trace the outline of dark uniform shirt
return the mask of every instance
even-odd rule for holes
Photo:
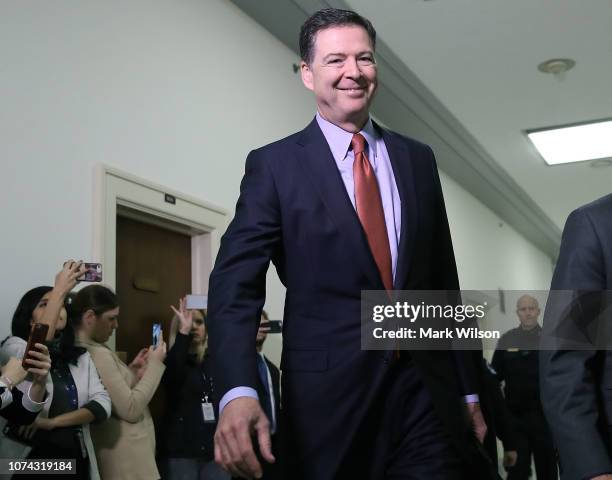
[[[539,362],[538,349],[541,331],[541,327],[538,325],[530,330],[526,330],[519,326],[505,333],[500,339],[492,360],[492,366],[500,382],[505,381],[504,392],[507,406],[510,410],[515,412],[535,410],[541,409],[539,391]]]

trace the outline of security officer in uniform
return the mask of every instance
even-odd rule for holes
[[[540,340],[541,327],[538,323],[540,312],[538,301],[532,296],[524,295],[519,298],[516,311],[520,325],[504,334],[499,341],[492,360],[492,366],[500,382],[504,382],[504,392],[506,403],[513,417],[517,445],[518,457],[515,466],[508,468],[508,480],[526,480],[530,477],[532,454],[535,465],[537,480],[554,480],[558,479],[556,454],[551,435],[542,410],[539,393],[539,375],[538,348]]]

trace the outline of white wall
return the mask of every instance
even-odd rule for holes
[[[549,288],[552,274],[552,264],[550,258],[501,219],[497,215],[448,176],[441,172],[441,178],[460,280],[461,288],[467,290],[496,290],[500,288],[504,290],[544,290]]]
[[[229,2],[213,0],[172,1],[147,0],[88,2],[61,0],[50,2],[22,0],[4,3],[0,17],[0,66],[2,171],[0,190],[4,206],[0,214],[2,234],[0,307],[3,313],[0,323],[0,336],[9,330],[10,317],[20,295],[33,285],[53,283],[53,276],[65,258],[92,258],[92,204],[93,166],[99,161],[233,210],[248,150],[301,128],[314,113],[310,97],[291,68],[296,56]],[[270,315],[281,316],[278,289],[271,291]]]
[[[314,114],[314,103],[292,70],[295,55],[228,1],[218,0],[146,0],[90,2],[63,0],[48,2],[24,0],[4,3],[0,17],[0,144],[2,148],[2,174],[0,178],[2,241],[1,246],[0,337],[9,332],[11,315],[20,295],[33,285],[50,284],[64,258],[92,259],[93,166],[102,162],[233,211],[247,151],[302,128]],[[464,287],[487,288],[533,285],[544,289],[551,273],[544,269],[547,258],[508,226],[499,230],[494,214],[446,177],[443,183]],[[272,318],[281,318],[283,291],[275,276],[269,276],[267,308]],[[270,338],[266,346],[274,359],[279,359],[280,338]]]

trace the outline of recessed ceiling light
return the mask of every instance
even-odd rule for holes
[[[527,131],[527,135],[547,164],[552,165],[600,159],[612,158],[612,119],[583,124],[557,127]]]
[[[599,159],[593,161],[589,163],[589,166],[593,168],[602,168],[611,167],[612,165],[612,159]]]
[[[555,58],[543,62],[538,65],[538,70],[544,73],[551,73],[555,75],[559,75],[564,73],[574,67],[576,63],[574,60],[567,58]]]

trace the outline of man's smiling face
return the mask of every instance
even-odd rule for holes
[[[369,107],[377,87],[377,72],[372,45],[368,34],[364,28],[354,25],[332,27],[321,30],[316,34],[313,59],[309,65],[302,61],[301,67],[302,79],[305,86],[314,92],[319,112],[327,120],[348,131],[357,131],[367,122]]]

